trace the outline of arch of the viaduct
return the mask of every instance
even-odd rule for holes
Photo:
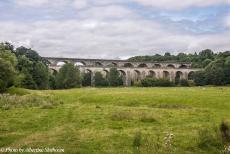
[[[165,78],[171,80],[169,81],[174,81],[177,79],[192,79],[192,74],[193,76],[194,72],[201,70],[199,69],[192,69],[190,63],[170,63],[148,62],[131,62],[123,60],[113,60],[91,59],[84,59],[64,58],[45,58],[49,63],[49,68],[54,71],[54,70],[59,71],[59,70],[61,66],[57,64],[60,62],[69,63],[73,63],[77,66],[78,66],[81,72],[84,73],[90,73],[91,75],[92,83],[93,85],[93,77],[96,72],[101,72],[105,77],[108,76],[111,67],[116,67],[117,69],[120,73],[126,86],[130,86],[132,81],[139,80],[143,79],[147,77],[157,78],[157,79],[161,78]]]

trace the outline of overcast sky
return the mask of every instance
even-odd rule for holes
[[[137,55],[144,55],[161,54],[165,52],[170,52],[174,54],[181,52],[191,53],[199,51],[203,49],[210,48],[216,52],[230,50],[230,0],[0,0],[0,41],[10,41],[16,46],[24,46],[33,48],[43,56],[64,57],[89,58],[125,58]]]

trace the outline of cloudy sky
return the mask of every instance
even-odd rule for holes
[[[30,47],[38,51],[42,56],[88,58],[125,58],[137,55],[144,55],[161,54],[165,52],[170,52],[174,54],[181,52],[191,53],[199,51],[203,49],[210,48],[216,52],[230,50],[230,0],[0,0],[0,41],[10,41],[16,46],[22,46]]]

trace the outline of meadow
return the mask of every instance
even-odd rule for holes
[[[230,87],[194,87],[190,88],[178,87],[171,88],[83,88],[67,90],[50,90],[40,91],[12,88],[8,91],[11,95],[2,95],[0,99],[0,148],[10,147],[17,148],[41,148],[52,147],[65,149],[65,153],[79,153],[83,154],[98,153],[113,154],[150,153],[175,153],[180,154],[219,153],[223,152],[225,146],[229,146],[229,142],[224,140],[223,135],[220,130],[222,123],[230,124]]]

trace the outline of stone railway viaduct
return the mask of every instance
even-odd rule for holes
[[[143,79],[148,76],[150,77],[157,78],[165,78],[170,80],[171,81],[175,81],[176,78],[183,79],[190,79],[192,75],[195,71],[199,71],[201,69],[192,69],[191,67],[191,63],[187,63],[181,62],[182,63],[174,62],[132,62],[125,60],[119,60],[97,59],[90,59],[68,58],[45,57],[44,57],[49,63],[49,68],[54,71],[58,71],[61,67],[60,63],[72,63],[79,67],[81,73],[91,73],[92,85],[93,83],[93,77],[96,72],[100,72],[105,76],[109,74],[110,68],[115,67],[119,71],[123,78],[123,81],[125,86],[129,86],[131,85],[131,81],[134,81]]]

